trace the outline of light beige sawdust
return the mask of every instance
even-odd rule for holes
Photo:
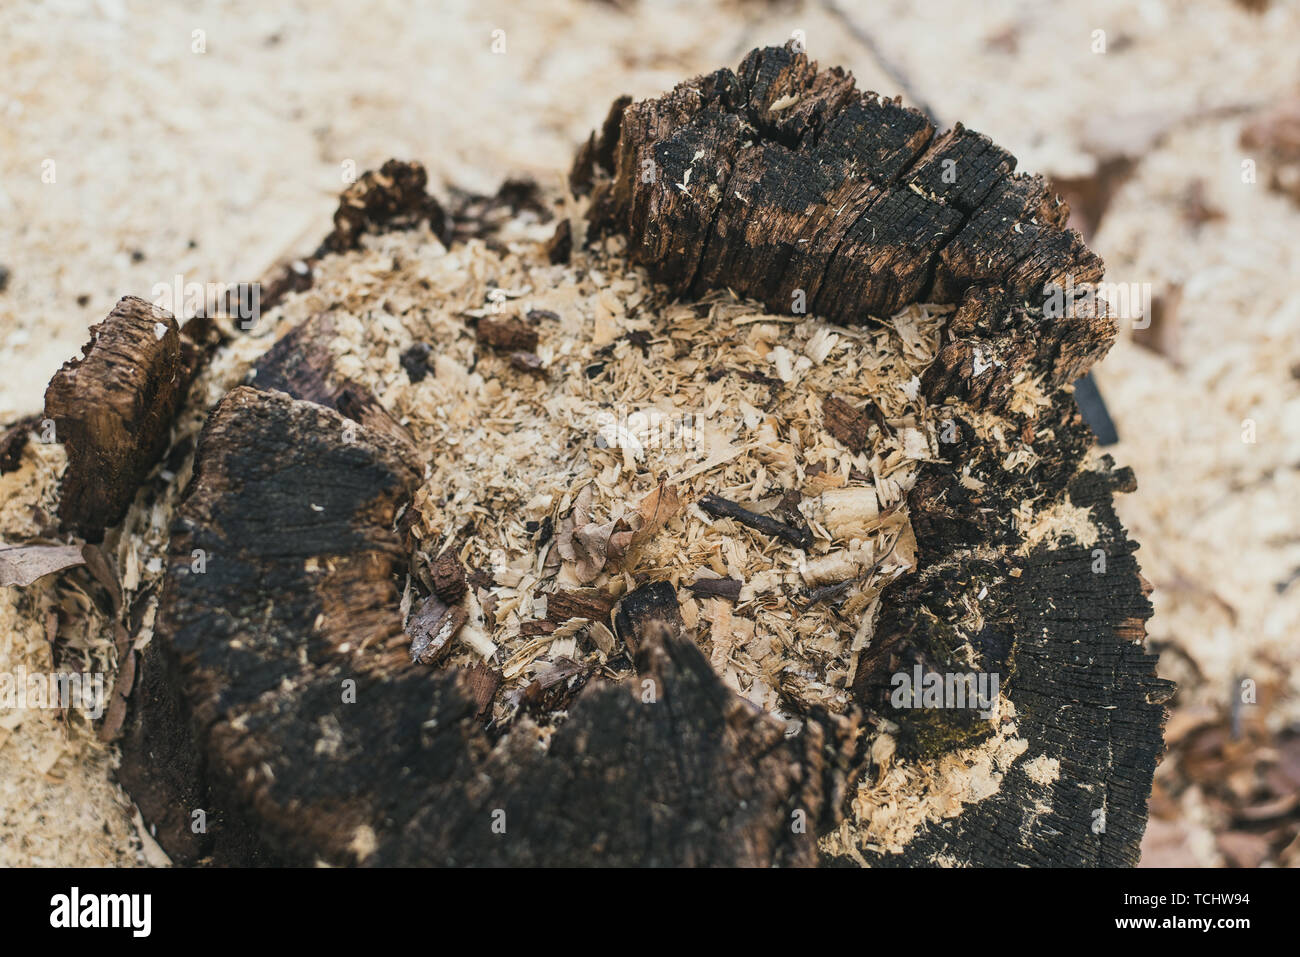
[[[945,308],[914,306],[887,322],[849,331],[801,316],[767,314],[754,304],[717,294],[698,304],[667,305],[655,299],[642,271],[629,269],[616,249],[579,252],[568,266],[550,265],[540,243],[555,227],[522,220],[506,231],[507,256],[476,240],[448,251],[425,231],[368,238],[363,251],[322,261],[310,290],[292,297],[265,324],[282,331],[316,313],[330,313],[338,371],[370,387],[411,432],[426,463],[426,484],[415,496],[423,552],[431,559],[452,546],[466,567],[491,576],[491,584],[475,587],[449,663],[464,666],[487,658],[504,671],[494,716],[509,720],[526,685],[580,672],[620,679],[631,664],[604,621],[573,619],[544,626],[548,597],[558,590],[596,589],[612,602],[646,577],[675,583],[686,618],[728,685],[759,707],[788,718],[813,705],[844,712],[857,655],[869,640],[882,585],[915,567],[915,547],[904,500],[922,463],[937,458],[937,414],[919,394],[919,375],[934,356]],[[802,497],[789,516],[807,522],[817,541],[807,551],[699,509],[700,497],[715,493],[758,513],[771,513],[791,491]],[[820,403],[833,393],[858,408],[877,403],[888,425],[864,452],[853,453],[826,432]],[[540,334],[535,358],[545,374],[522,370],[476,341],[473,322],[523,321]],[[399,357],[415,341],[432,345],[427,379],[411,383]],[[692,595],[689,584],[723,578],[741,583],[738,603]],[[808,589],[850,582],[835,604],[801,608]],[[553,528],[551,539],[538,544],[537,528]]]
[[[130,822],[131,801],[109,780],[117,755],[97,740],[94,730],[74,708],[64,718],[61,711],[30,707],[0,709],[0,866],[54,866],[73,860],[85,866],[127,865],[141,862],[140,842]],[[99,633],[102,622],[91,612],[89,599],[72,593],[52,574],[24,589],[0,587],[0,672],[13,677],[71,671],[106,674],[105,689],[111,688],[113,662],[107,658]],[[28,542],[40,529],[36,509],[53,515],[58,475],[66,462],[61,446],[30,443],[18,470],[0,477],[0,544]],[[45,624],[47,613],[59,602],[76,602],[83,620],[70,623],[83,634],[62,634],[65,656],[54,662]]]
[[[1033,782],[1042,785],[1049,785],[1058,780],[1060,771],[1060,764],[1059,760],[1044,754],[1036,757],[1024,763],[1023,769]]]
[[[1014,704],[1004,698],[999,701],[994,734],[976,746],[958,750],[933,759],[910,761],[893,761],[892,747],[881,748],[878,738],[873,749],[874,768],[858,788],[850,803],[851,813],[838,828],[821,839],[820,846],[827,854],[852,857],[865,865],[862,850],[893,854],[900,853],[923,825],[959,815],[966,805],[984,800],[998,791],[1008,770],[1027,750],[1030,742],[1017,736]]]
[[[1017,526],[1021,531],[1023,539],[1016,553],[1022,556],[1043,545],[1058,546],[1068,541],[1087,549],[1096,543],[1100,535],[1089,509],[1074,505],[1067,496],[1064,500],[1034,512],[1027,502],[1015,511]]]

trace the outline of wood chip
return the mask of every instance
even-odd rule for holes
[[[498,351],[509,353],[521,352],[534,353],[538,347],[539,337],[537,330],[516,316],[500,318],[488,316],[479,320],[476,331],[478,341],[482,344]]]

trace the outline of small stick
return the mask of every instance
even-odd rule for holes
[[[852,586],[857,583],[860,579],[852,578],[840,582],[820,587],[809,592],[803,610],[805,611],[820,602],[832,599],[845,592]]]
[[[807,549],[813,542],[811,531],[806,528],[799,528],[787,523],[750,511],[735,503],[714,494],[708,494],[698,501],[699,506],[710,515],[717,517],[729,517],[746,526],[768,535],[782,539],[798,547]]]

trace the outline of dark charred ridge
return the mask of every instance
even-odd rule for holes
[[[1014,174],[1015,159],[988,139],[959,125],[938,136],[924,115],[870,94],[854,94],[851,77],[836,70],[820,71],[800,52],[790,47],[753,51],[735,74],[725,70],[681,85],[658,100],[631,104],[622,110],[617,148],[593,140],[612,161],[611,177],[590,210],[591,237],[626,232],[631,257],[676,296],[697,296],[722,287],[759,299],[773,311],[789,311],[795,290],[804,290],[805,307],[832,320],[856,325],[871,315],[888,315],[918,300],[958,305],[970,286],[1005,285],[1016,299],[1040,295],[1046,283],[1085,285],[1101,278],[1102,264],[1065,225],[1064,207],[1049,197],[1042,178]],[[1070,314],[1062,320],[1083,325],[1097,345],[1074,361],[1040,370],[1054,388],[1065,384],[1103,354],[1116,333],[1106,319]],[[634,160],[652,158],[656,177],[637,177]]]

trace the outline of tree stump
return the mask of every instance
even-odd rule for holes
[[[1096,300],[1053,302],[1054,289],[1088,289],[1103,265],[1065,225],[1068,209],[986,137],[960,127],[938,134],[924,117],[787,48],[769,48],[645,103],[618,100],[569,173],[584,216],[512,189],[440,207],[417,164],[389,163],[344,194],[335,232],[310,262],[311,289],[290,288],[274,314],[279,338],[207,415],[172,527],[154,633],[142,656],[123,739],[122,780],[178,863],[761,865],[1107,865],[1135,863],[1170,690],[1143,649],[1148,592],[1111,501],[1135,479],[1098,452],[1067,388],[1109,349],[1117,327]],[[63,489],[66,511],[112,525],[121,503],[92,500],[71,471]],[[142,356],[125,385],[153,396],[164,372]]]

